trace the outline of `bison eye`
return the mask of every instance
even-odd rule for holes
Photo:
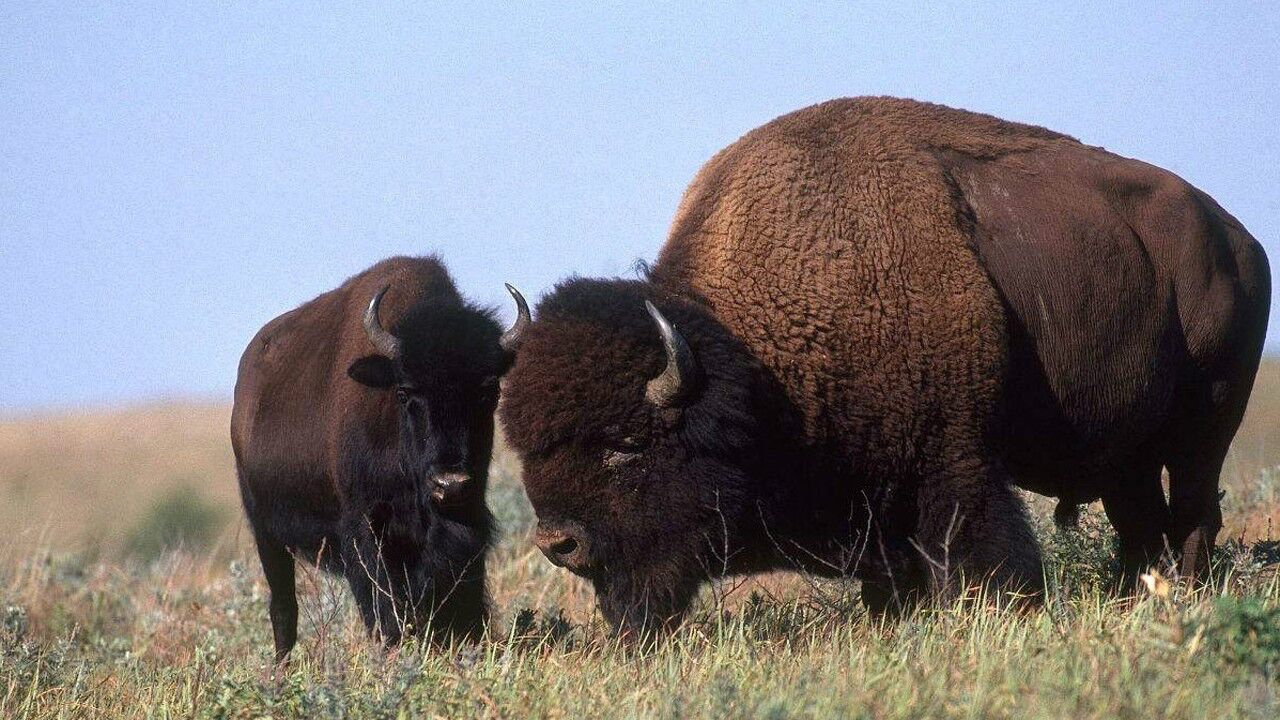
[[[396,399],[401,405],[409,403],[411,397],[409,393],[406,389],[398,387],[396,390]]]

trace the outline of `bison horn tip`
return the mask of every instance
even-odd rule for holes
[[[527,302],[521,293],[510,283],[504,283],[505,287],[517,305],[517,316],[512,326],[500,337],[500,344],[503,350],[509,353],[515,353],[520,343],[522,334],[531,322],[531,315]]]
[[[662,373],[648,382],[646,388],[646,399],[660,407],[669,407],[677,404],[693,390],[695,363],[691,350],[680,334],[651,301],[646,300],[645,305],[659,332],[667,359],[666,365]]]
[[[391,285],[385,285],[375,294],[367,306],[363,321],[364,328],[371,343],[378,352],[391,358],[397,357],[400,349],[400,340],[382,326],[378,316],[381,302]]]

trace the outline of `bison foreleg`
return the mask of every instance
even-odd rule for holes
[[[366,628],[370,634],[387,645],[398,644],[411,616],[404,600],[402,585],[385,562],[378,540],[368,531],[348,540],[344,560],[344,574],[350,587]]]
[[[997,593],[1011,593],[1016,596],[1039,598],[1043,595],[1044,577],[1039,548],[1022,504],[1006,481],[996,473],[979,471],[972,474],[956,475],[924,484],[920,489],[918,521],[914,544],[921,557],[935,595],[946,595],[980,582]]]
[[[477,640],[483,633],[487,619],[487,606],[484,579],[484,559],[481,553],[471,560],[457,577],[446,577],[438,578],[420,613],[425,623],[428,623],[433,636],[441,639],[460,638]]]

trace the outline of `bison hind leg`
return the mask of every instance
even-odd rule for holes
[[[257,549],[270,592],[269,615],[272,626],[277,663],[283,663],[296,643],[298,610],[295,583],[295,559],[285,546],[262,534],[256,536]]]
[[[1117,535],[1120,570],[1118,589],[1122,592],[1132,592],[1135,588],[1139,574],[1159,562],[1168,547],[1168,535],[1170,523],[1169,510],[1160,481],[1160,462],[1147,460],[1131,463],[1113,473],[1113,477],[1105,483],[1102,498],[1103,507]]]
[[[1209,567],[1218,533],[1222,526],[1221,501],[1222,494],[1219,490],[1219,476],[1226,452],[1224,448],[1203,448],[1199,454],[1191,454],[1173,459],[1169,462],[1170,488],[1170,540],[1174,550],[1180,552],[1179,571],[1182,576],[1198,580],[1206,580],[1209,575]]]

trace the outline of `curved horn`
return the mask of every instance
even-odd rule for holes
[[[371,300],[364,315],[363,326],[370,341],[378,352],[388,357],[393,358],[398,357],[400,350],[400,341],[390,332],[384,329],[379,320],[379,311],[380,303],[391,286],[387,285],[377,292]]]
[[[500,345],[503,350],[509,353],[514,353],[518,348],[523,333],[531,321],[531,315],[527,303],[521,293],[509,283],[503,283],[516,303],[517,307],[517,317],[513,324],[500,338]]]
[[[646,388],[646,399],[657,406],[664,407],[674,406],[693,390],[695,363],[693,355],[684,339],[671,324],[650,301],[646,300],[646,308],[656,324],[661,337],[667,359],[666,366],[662,373],[648,382]]]

